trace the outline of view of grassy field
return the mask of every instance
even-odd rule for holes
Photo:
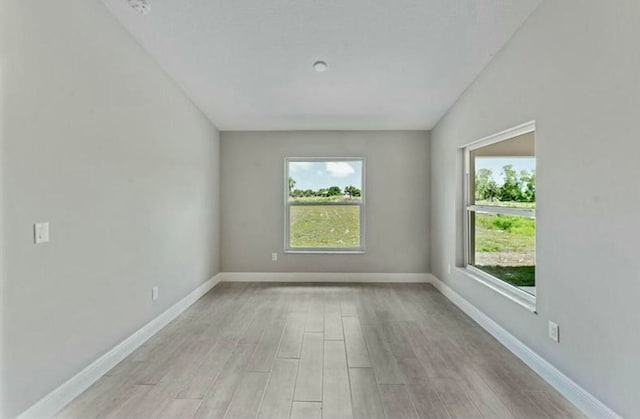
[[[334,248],[347,247],[360,247],[360,206],[354,205],[293,205],[290,209],[290,243],[292,247],[330,247]]]
[[[517,286],[535,286],[535,218],[498,214],[488,214],[476,213],[475,218],[475,266],[480,269],[507,282]]]
[[[485,206],[487,212],[478,211],[474,212],[473,230],[474,250],[473,261],[474,266],[501,280],[518,287],[535,287],[535,218],[528,216],[525,212],[521,215],[510,215],[494,213],[489,207],[528,209],[535,209],[536,187],[535,156],[510,156],[481,154],[474,156],[475,181],[472,187],[475,206]],[[528,292],[536,292],[529,288],[524,289]],[[495,144],[486,147],[496,147]]]
[[[476,200],[475,205],[484,206],[497,206],[513,208],[518,208],[535,209],[535,202],[528,202],[506,201],[507,202],[501,201],[479,200]]]
[[[360,205],[339,205],[357,203],[363,198],[361,162],[351,161],[303,162],[289,162],[288,171],[289,228],[289,245],[293,248],[360,248]],[[480,208],[474,211],[473,237],[474,241],[473,266],[518,287],[535,287],[535,218],[524,215],[497,214],[486,207],[484,213]],[[476,160],[476,174],[474,188],[474,204],[479,206],[535,209],[535,169],[523,169],[518,172],[509,164],[503,166],[499,180],[495,180],[489,166],[478,169],[481,160]],[[332,183],[349,175],[355,176],[345,185]]]
[[[475,217],[476,237],[476,252],[504,252],[527,253],[533,253],[535,241],[535,219],[526,217],[498,214],[487,214],[477,213]]]
[[[486,272],[511,284],[519,287],[524,286],[535,286],[535,266],[478,266],[478,268]]]

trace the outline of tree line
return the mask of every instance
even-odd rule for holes
[[[493,178],[493,174],[491,170],[484,168],[476,171],[475,180],[475,196],[476,200],[528,202],[535,202],[536,183],[536,175],[535,170],[521,170],[519,174],[514,170],[512,165],[505,165],[502,169],[502,173],[504,177],[504,183],[499,186]]]
[[[330,197],[343,195],[351,197],[361,197],[361,189],[351,185],[344,188],[344,190],[338,186],[333,186],[326,188],[321,188],[317,190],[313,190],[309,189],[303,190],[295,188],[296,182],[291,176],[288,180],[290,198],[291,197],[295,198],[308,197]]]

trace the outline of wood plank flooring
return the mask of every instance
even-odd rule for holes
[[[325,284],[221,283],[57,414],[59,418],[434,418],[583,418],[582,413],[428,284]]]

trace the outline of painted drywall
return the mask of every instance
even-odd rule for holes
[[[372,1],[368,0],[331,1],[299,0],[188,1],[151,0],[153,11],[147,16],[133,15],[125,0],[103,0],[117,18],[185,89],[192,98],[222,130],[285,130],[424,129],[432,126],[542,0],[449,1],[445,0]],[[311,64],[320,59],[328,61],[329,70],[319,76]]]
[[[221,265],[224,272],[368,272],[429,273],[429,134],[425,131],[371,131],[327,132],[307,131],[303,132],[222,132],[221,137],[222,221],[221,234]],[[365,255],[284,254],[284,161],[285,157],[364,157],[366,162]],[[278,262],[271,262],[271,252],[279,252]]]
[[[4,236],[2,370],[4,397],[1,417],[12,418],[50,392],[219,271],[219,139],[217,131],[113,17],[99,0],[68,0],[49,2],[33,0],[2,1],[2,171]],[[37,246],[33,245],[33,222],[50,221],[51,242]],[[159,300],[151,302],[151,285],[159,285]]]
[[[640,106],[640,55],[638,51],[640,2],[633,0],[611,2],[546,0],[432,131],[431,165],[432,211],[432,270],[435,275],[579,384],[624,417],[637,417],[640,413],[639,385],[640,319],[637,302],[640,291],[640,259],[637,254],[637,239],[640,235],[638,183],[640,172],[637,156],[640,151],[637,124]],[[537,316],[468,277],[460,269],[448,274],[447,264],[461,263],[461,212],[462,155],[459,146],[530,120],[536,120],[537,186]],[[547,339],[547,324],[549,320],[559,323],[561,340],[559,344]]]

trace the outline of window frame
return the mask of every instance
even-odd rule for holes
[[[536,313],[536,296],[538,292],[538,281],[536,281],[536,295],[533,295],[470,264],[473,255],[471,231],[472,213],[501,214],[522,216],[536,218],[536,209],[480,205],[475,205],[475,194],[473,197],[471,186],[472,182],[470,170],[470,160],[471,152],[490,145],[512,139],[536,131],[535,121],[531,121],[521,125],[511,128],[478,140],[466,145],[462,149],[464,155],[463,216],[463,270],[471,277],[502,295]],[[537,223],[536,225],[536,237],[537,235]]]
[[[285,157],[284,163],[284,254],[365,254],[365,229],[366,199],[367,194],[366,189],[366,159],[363,157]],[[361,196],[359,200],[352,202],[298,203],[289,201],[289,163],[300,162],[339,162],[341,161],[360,161],[362,165],[361,172]],[[360,247],[292,247],[290,244],[290,211],[292,206],[358,206],[360,212],[359,223]]]

